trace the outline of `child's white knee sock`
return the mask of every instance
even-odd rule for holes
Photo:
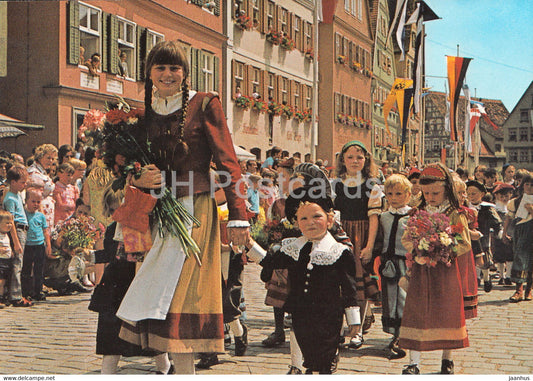
[[[411,350],[409,351],[410,357],[410,365],[418,365],[420,362],[421,356],[421,352],[419,351]]]
[[[173,360],[174,364],[175,374],[195,374],[194,357],[194,353],[169,353],[170,358]]]
[[[452,360],[452,350],[443,350],[442,355],[442,360]]]
[[[115,374],[117,370],[117,366],[120,359],[120,355],[104,355],[102,361],[101,374]]]
[[[290,349],[291,361],[291,365],[298,368],[298,369],[303,370],[303,356],[300,348],[297,342],[294,332],[291,330],[289,334],[290,338]]]
[[[489,269],[482,269],[481,271],[483,276],[483,280],[485,281],[489,281],[490,278],[489,273]]]
[[[244,330],[241,323],[239,318],[238,318],[233,321],[229,323],[230,328],[234,335],[234,337],[240,337],[244,334]]]
[[[167,374],[171,366],[169,358],[167,353],[163,353],[154,357],[156,365],[156,369],[160,372],[164,374]]]
[[[505,278],[511,278],[511,271],[513,263],[512,261],[507,261],[506,264]]]
[[[497,263],[496,266],[501,278],[503,279],[504,278],[505,268],[505,263]]]

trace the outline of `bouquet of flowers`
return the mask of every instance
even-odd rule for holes
[[[148,141],[145,148],[141,146],[132,133],[144,115],[144,110],[128,108],[110,110],[106,114],[106,120],[104,128],[104,149],[103,158],[106,165],[119,173],[119,177],[113,185],[114,189],[119,189],[125,187],[127,176],[132,175],[139,179],[142,173],[142,167],[152,163],[152,153]],[[200,250],[195,242],[189,234],[185,223],[199,225],[199,221],[187,211],[185,207],[174,197],[168,188],[164,188],[152,212],[157,221],[160,235],[163,235],[164,227],[174,236],[178,237],[187,256],[191,251],[199,265],[201,264],[198,254]]]
[[[59,223],[55,228],[51,236],[51,239],[59,243],[61,247],[67,251],[74,251],[78,249],[91,249],[101,233],[101,229],[95,226],[93,217],[80,215],[80,216],[67,219]]]
[[[288,219],[274,219],[268,222],[256,223],[251,228],[251,236],[259,245],[265,249],[267,249],[271,244],[280,242],[283,239],[287,237],[299,236],[301,233]]]
[[[460,234],[463,229],[463,225],[450,225],[450,221],[447,215],[439,213],[432,213],[422,210],[417,210],[408,220],[406,228],[406,236],[413,246],[412,253],[406,254],[406,263],[409,268],[413,266],[413,262],[430,267],[435,267],[440,262],[450,267],[452,261],[456,258],[457,247],[458,243],[462,241]]]
[[[97,145],[100,141],[102,137],[102,131],[105,121],[105,113],[99,110],[95,109],[91,109],[85,114],[84,119],[82,125],[78,129],[78,138],[84,143],[89,146],[93,146]]]

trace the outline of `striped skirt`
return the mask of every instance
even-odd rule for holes
[[[478,300],[477,291],[478,287],[477,280],[477,276],[473,253],[472,251],[469,251],[457,257],[457,263],[460,275],[462,288],[465,319],[469,319],[477,317],[477,310]]]
[[[224,352],[224,335],[222,305],[220,249],[220,232],[215,201],[207,193],[194,196],[194,215],[201,223],[200,227],[193,228],[192,237],[200,247],[201,268],[192,256],[185,261],[169,310],[165,320],[148,319],[140,321],[134,326],[124,322],[120,332],[120,338],[148,349],[154,349],[162,352],[181,353]]]
[[[380,299],[380,292],[378,287],[377,280],[371,277],[372,269],[372,262],[364,266],[361,261],[360,256],[362,249],[366,246],[368,238],[369,223],[368,220],[351,221],[347,220],[342,220],[342,226],[343,228],[353,244],[353,250],[355,258],[356,272],[356,297],[358,301],[372,300],[376,301]]]

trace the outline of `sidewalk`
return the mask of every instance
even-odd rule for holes
[[[96,374],[100,372],[101,356],[94,354],[97,314],[87,310],[90,294],[79,294],[61,297],[52,296],[30,308],[18,308],[10,307],[0,310],[0,374]],[[516,375],[533,374],[533,302],[508,303],[508,299],[513,293],[514,287],[495,285],[493,291],[487,295],[480,289],[478,318],[467,322],[470,339],[470,348],[454,351],[455,374],[511,374]],[[247,323],[249,330],[249,346],[245,357],[234,357],[233,343],[226,353],[219,356],[221,363],[208,370],[199,370],[197,374],[205,375],[228,374],[286,374],[290,360],[288,338],[285,344],[277,348],[263,348],[260,342],[273,331],[273,319],[272,308],[264,305],[265,289],[259,278],[260,267],[254,263],[245,266],[244,276]],[[398,375],[408,362],[407,358],[389,361],[386,357],[386,349],[391,336],[381,331],[381,309],[374,308],[376,322],[366,336],[364,345],[358,350],[342,350],[337,374],[385,374]],[[134,357],[121,359],[119,374],[155,374],[155,365],[151,358]],[[421,374],[435,374],[440,371],[440,351],[422,353]]]

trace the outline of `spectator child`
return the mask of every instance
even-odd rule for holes
[[[5,195],[3,202],[4,209],[12,214],[14,218],[14,222],[10,234],[13,244],[14,254],[12,257],[12,270],[9,289],[10,302],[16,307],[31,307],[33,303],[22,297],[21,282],[21,278],[22,262],[28,227],[28,223],[24,209],[21,193],[25,188],[28,177],[28,173],[25,167],[18,165],[14,165],[7,173],[7,180],[10,189]]]
[[[493,252],[494,256],[494,261],[499,272],[500,276],[499,285],[512,285],[511,276],[511,272],[513,257],[512,243],[504,238],[502,233],[502,236],[498,235],[493,236],[492,244],[494,248]],[[495,198],[495,208],[502,221],[505,221],[508,211],[507,207],[513,193],[514,187],[507,183],[500,184],[494,189],[493,194]],[[509,229],[508,233],[512,234]]]
[[[22,293],[28,299],[40,301],[47,299],[42,291],[44,278],[44,271],[45,257],[51,257],[52,253],[51,248],[50,236],[48,232],[48,228],[44,214],[39,211],[42,199],[42,192],[35,188],[28,188],[26,191],[26,215],[28,222],[28,227],[27,238],[24,252],[21,276],[22,288]]]
[[[54,225],[55,225],[71,216],[74,212],[76,208],[76,200],[79,198],[80,192],[77,186],[72,185],[72,178],[75,171],[73,166],[68,163],[59,164],[57,175],[58,177],[53,194],[55,203]]]
[[[11,269],[12,253],[9,236],[8,235],[14,226],[13,215],[7,211],[0,209],[0,309],[5,307],[6,303],[7,303],[5,286],[11,275]]]

